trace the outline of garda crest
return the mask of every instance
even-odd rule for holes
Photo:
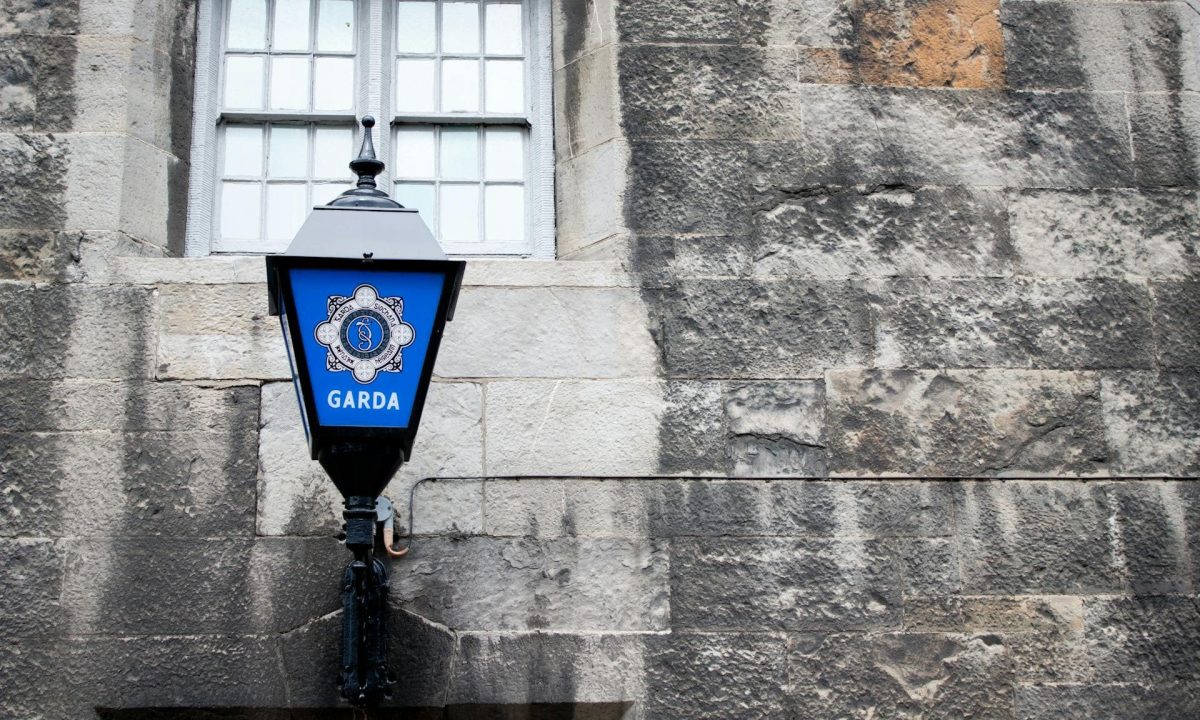
[[[413,327],[403,321],[403,299],[399,297],[381,297],[373,286],[365,284],[357,287],[352,296],[329,296],[328,301],[328,320],[319,324],[315,331],[316,340],[327,349],[327,366],[330,371],[349,370],[357,382],[364,384],[372,382],[379,372],[398,372],[402,370],[402,349],[413,342],[415,335]]]

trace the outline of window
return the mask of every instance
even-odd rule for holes
[[[200,7],[197,55],[197,78],[187,254],[281,251],[285,248],[313,205],[327,202],[352,184],[348,164],[357,147],[357,118],[368,113],[392,121],[376,126],[376,149],[389,166],[381,181],[404,206],[417,208],[448,253],[553,257],[553,185],[548,8],[543,0],[207,0]]]

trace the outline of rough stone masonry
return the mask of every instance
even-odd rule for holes
[[[1200,121],[1200,5],[1192,0],[526,0],[553,2],[558,260],[474,260],[445,344],[415,455],[388,492],[403,509],[417,480],[412,553],[391,566],[396,704],[377,717],[798,718],[1059,720],[1200,718]],[[282,346],[267,315],[260,257],[183,258],[197,7],[186,0],[0,0],[0,718],[341,718],[334,681],[339,639],[337,497],[305,454]]]

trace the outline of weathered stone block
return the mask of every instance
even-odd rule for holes
[[[775,475],[798,476],[824,476],[827,472],[824,418],[824,386],[822,381],[769,381],[765,382],[733,383],[726,386],[725,410],[729,439],[728,451],[734,475],[759,477]]]
[[[651,538],[651,497],[658,485],[654,481],[592,480],[573,479],[559,480],[490,480],[485,483],[485,530],[488,535],[545,538],[561,537],[636,538]]]
[[[964,592],[971,594],[995,595],[1018,594],[1083,594],[1120,592],[1126,585],[1127,571],[1113,526],[1114,507],[1110,495],[1099,485],[1048,481],[1018,481],[996,482],[962,482],[957,491],[956,514]]]
[[[1200,282],[1160,282],[1153,283],[1152,290],[1154,305],[1154,327],[1161,366],[1169,368],[1200,367]]]
[[[43,0],[10,0],[0,11],[0,34],[72,34],[78,31],[80,9],[77,3],[56,3]]]
[[[1129,94],[1130,120],[1136,164],[1136,183],[1141,186],[1174,186],[1195,187],[1200,184],[1200,94],[1192,92],[1155,94]]]
[[[1121,368],[1144,368],[1154,365],[1150,297],[1145,285],[1121,279],[1067,280],[982,279],[978,280],[899,280],[874,283],[878,323],[878,363],[885,367],[906,367]]]
[[[623,48],[618,60],[624,130],[629,138],[675,137],[715,139],[744,139],[763,138],[796,139],[801,137],[801,108],[796,83],[795,55],[789,51],[755,46],[678,45],[630,45]]]
[[[732,720],[774,718],[784,716],[783,696],[787,678],[785,641],[782,636],[767,634],[699,633],[675,633],[646,637],[646,717],[679,720],[696,717],[697,712]]]
[[[789,640],[788,676],[797,679],[788,696],[790,710],[798,717],[850,717],[868,707],[880,717],[967,718],[1011,719],[1013,663],[1003,638],[993,634],[905,634],[873,635],[799,635]]]
[[[486,482],[484,486],[484,523],[487,534],[493,536],[531,537],[540,539],[573,535],[566,523],[565,495],[564,485],[573,481],[537,480],[496,480]]]
[[[455,535],[482,534],[484,529],[483,518],[483,481],[434,480],[429,482],[423,482],[415,489],[414,504],[413,533],[420,535],[444,534]],[[398,516],[395,521],[397,529],[406,528],[408,521],[402,510],[408,505],[407,496],[396,498]]]
[[[333,539],[270,539],[251,541],[163,538],[159,539],[112,539],[70,547],[63,586],[64,623],[71,634],[227,634],[253,632],[284,632],[339,608],[338,582],[348,555]]]
[[[1191,476],[1200,471],[1200,373],[1195,371],[1159,372],[1136,372],[1107,376],[1100,381],[1106,440],[1111,451],[1113,472],[1128,475],[1156,475]]]
[[[740,38],[741,20],[738,0],[645,0],[641,2],[618,4],[616,17],[622,41],[627,43],[696,41],[708,43],[737,42]]]
[[[1025,276],[1080,277],[1137,275],[1155,278],[1193,276],[1200,272],[1200,256],[1197,252],[1197,239],[1200,235],[1200,199],[1194,191],[1068,190],[1024,190],[1011,193],[1009,202],[1012,242],[1019,272]]]
[[[63,228],[66,218],[63,202],[67,187],[76,187],[65,177],[70,159],[70,148],[62,136],[32,133],[24,134],[0,133],[0,188],[7,199],[0,211],[0,226],[7,228],[41,229],[46,230]]]
[[[767,490],[771,533],[785,535],[814,535],[824,537],[898,538],[939,537],[952,533],[952,483],[945,482],[888,480],[884,481],[791,481],[770,483]]]
[[[0,612],[4,619],[0,624],[6,641],[24,643],[23,638],[55,636],[61,633],[65,625],[60,602],[63,584],[63,555],[61,547],[53,540],[39,539],[0,540],[0,584],[6,589],[0,596]]]
[[[986,91],[945,92],[940,90],[855,88],[811,85],[801,89],[807,139],[797,148],[762,148],[758,173],[773,185],[791,185],[885,183],[1059,187],[1128,187],[1133,177],[1124,103],[1119,95],[1069,93],[997,93]]]
[[[1073,682],[1087,679],[1092,675],[1085,654],[1082,598],[1072,596],[1024,597],[967,597],[953,596],[937,598],[905,598],[906,629],[912,631],[1000,635],[1011,659],[1014,679],[1020,682]]]
[[[1115,513],[1118,534],[1115,540],[1128,577],[1128,590],[1135,595],[1187,594],[1193,589],[1193,570],[1187,538],[1184,498],[1178,492],[1178,483],[1146,481],[1130,481],[1102,486]]]
[[[1166,683],[1184,681],[1196,681],[1200,675],[1200,611],[1195,597],[1167,596],[1134,597],[1103,597],[1086,599],[1084,612],[1087,653],[1098,677],[1107,682]]]
[[[663,383],[656,381],[562,381],[505,381],[488,383],[485,419],[488,431],[486,466],[489,475],[624,476],[655,475],[664,464],[669,469],[687,461],[690,472],[716,471],[723,463],[720,451],[722,438],[715,432],[694,433],[694,428],[719,427],[722,418],[717,383]],[[685,427],[690,442],[679,447],[671,446]],[[672,424],[663,424],[663,418],[670,418]]]
[[[462,539],[420,538],[406,561],[393,569],[392,597],[401,607],[456,630],[502,631],[506,630],[603,631],[660,630],[666,628],[668,613],[667,550],[665,544],[642,540],[562,539],[539,542],[531,539],[466,538]]]
[[[616,2],[612,0],[593,0],[585,3],[557,3],[552,5],[552,17],[554,41],[552,43],[554,68],[558,69],[590,52],[617,41],[616,18]]]
[[[1003,11],[1008,85],[1013,88],[1054,90],[1081,89],[1101,91],[1156,92],[1200,89],[1200,71],[1195,54],[1188,50],[1200,42],[1200,22],[1188,7],[1178,3],[1130,4],[1039,2],[1004,2]]]
[[[904,597],[914,596],[923,597],[955,595],[961,591],[962,585],[959,568],[958,542],[951,538],[893,538],[885,543],[900,566]]]
[[[560,161],[579,155],[602,144],[622,136],[617,87],[617,52],[615,44],[591,52],[554,73],[554,93],[561,101],[556,104],[555,139],[555,154]]]
[[[736,234],[748,227],[749,214],[747,185],[745,181],[749,146],[745,143],[725,141],[686,142],[638,141],[630,144],[628,201],[625,216],[631,230],[675,233]]]
[[[711,631],[734,630],[845,631],[899,628],[901,617],[901,576],[896,561],[880,541],[841,537],[834,539],[750,538],[690,538],[673,540],[671,560],[671,627]]]
[[[658,481],[643,485],[645,496],[646,528],[652,537],[669,538],[695,536],[758,535],[769,534],[769,501],[765,484],[745,481],[685,481]]]
[[[0,280],[10,280],[42,282],[60,280],[70,275],[72,264],[78,261],[82,236],[78,234],[52,231],[20,230],[16,231],[0,231]]]
[[[983,475],[1090,475],[1107,473],[1108,451],[1104,440],[1098,379],[1091,375],[1062,372],[1021,371],[847,370],[827,373],[828,427],[841,429],[829,436],[832,475],[905,474],[929,477],[967,477]]]
[[[1019,720],[1072,720],[1083,717],[1109,717],[1133,720],[1143,718],[1167,720],[1197,716],[1200,712],[1200,683],[1164,683],[1158,682],[1149,687],[1138,684],[1040,685],[1017,684],[1014,705],[1016,716]]]
[[[61,641],[35,642],[7,638],[0,645],[0,684],[6,690],[0,698],[0,714],[6,717],[19,718],[64,718],[71,717],[67,709],[70,699],[63,693],[61,685],[49,681],[61,672],[61,661],[57,655],[63,647]]]
[[[15,128],[35,128],[41,130],[54,130],[71,126],[75,109],[76,91],[72,65],[77,53],[78,41],[76,37],[43,35],[0,35],[0,62],[6,69],[0,80],[0,125]]]
[[[318,463],[310,459],[295,393],[291,383],[270,383],[263,385],[258,454],[259,460],[257,531],[258,535],[332,535],[340,528],[343,499]],[[386,492],[396,507],[398,527],[406,524],[409,487],[423,477],[482,477],[482,400],[480,387],[472,383],[435,383],[431,383],[411,462],[403,465]],[[417,516],[418,526],[436,532],[446,532],[456,525],[463,529],[479,527],[480,510],[477,502],[474,508],[458,504],[418,507]]]
[[[159,290],[162,311],[157,344],[157,377],[164,379],[228,379],[239,378],[290,379],[287,355],[277,320],[268,315],[265,285],[187,285],[183,286],[164,286]]]
[[[767,281],[715,280],[687,280],[664,290],[656,308],[662,313],[666,371],[670,376],[766,378],[796,377],[805,378],[819,377],[825,368],[867,364],[874,342],[871,312],[867,293],[853,281],[783,279]]]
[[[774,198],[762,202],[754,220],[760,241],[755,251],[753,271],[756,275],[837,276],[995,276],[1012,274],[1012,260],[1003,194],[993,189],[955,188],[922,189],[862,186],[854,188],[773,189]]]
[[[638,635],[585,635],[530,633],[494,635],[468,633],[460,637],[448,686],[448,702],[456,704],[490,703],[520,705],[535,703],[562,703],[633,702],[644,696],[645,672],[643,657],[643,637]]]
[[[625,233],[625,184],[616,180],[625,176],[629,160],[629,148],[623,140],[612,140],[556,165],[556,203],[557,251],[560,258],[577,253],[607,240],[612,241]]]
[[[287,702],[287,682],[280,665],[277,643],[269,638],[240,636],[156,637],[155,636],[78,638],[60,646],[61,659],[56,671],[42,678],[42,683],[56,677],[62,680],[54,686],[68,708],[63,717],[92,717],[96,708],[127,708],[284,707]],[[134,680],[154,677],[152,682]]]
[[[646,326],[644,306],[633,288],[467,288],[461,293],[455,320],[448,324],[436,368],[439,377],[647,377],[657,374],[657,349]]]

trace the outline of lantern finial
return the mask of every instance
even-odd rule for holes
[[[349,167],[358,177],[356,187],[346,191],[327,204],[336,207],[362,207],[396,209],[404,207],[391,199],[388,194],[378,189],[375,177],[384,171],[385,163],[377,158],[373,144],[372,131],[376,121],[371,115],[365,115],[361,121],[363,128],[363,139],[358,157],[349,163]]]

